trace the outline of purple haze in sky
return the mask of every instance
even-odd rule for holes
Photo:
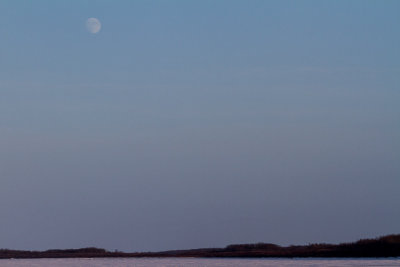
[[[283,245],[319,242],[341,242],[399,232],[400,218],[400,15],[400,1],[75,1],[22,1],[2,0],[0,7],[0,248],[25,249],[75,248],[92,246],[129,251],[141,251],[224,246],[233,243],[271,242]],[[103,28],[96,34],[87,33],[85,22],[91,17],[98,18]]]

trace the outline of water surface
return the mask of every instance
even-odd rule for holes
[[[380,266],[385,267],[400,266],[400,258],[392,259],[225,259],[215,258],[209,259],[187,258],[95,258],[73,259],[12,259],[0,260],[0,266],[3,267],[55,267],[104,267],[108,266],[117,267],[125,267],[129,266],[140,267],[178,267],[182,266],[197,267],[229,267],[233,266],[238,267],[246,266],[269,267],[275,266],[284,267],[312,267],[321,266],[325,267],[358,266],[368,267],[371,266]]]

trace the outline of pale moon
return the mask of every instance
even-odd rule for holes
[[[88,18],[86,22],[86,27],[89,32],[95,34],[99,32],[101,28],[101,24],[99,20],[96,18]]]

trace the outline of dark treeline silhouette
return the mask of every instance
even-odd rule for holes
[[[299,257],[400,257],[400,234],[385,236],[373,239],[364,239],[351,243],[344,243],[336,245],[332,244],[314,244],[298,246],[289,246],[285,247],[273,244],[263,243],[230,245],[224,248],[211,248],[167,251],[159,252],[146,252],[128,253],[116,251],[112,252],[97,248],[92,247],[88,248],[60,250],[56,249],[44,251],[25,251],[4,249],[0,249],[0,258],[73,258],[112,257],[282,257],[286,258]]]

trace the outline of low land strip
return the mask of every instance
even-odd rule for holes
[[[210,248],[153,252],[137,252],[133,253],[119,252],[113,252],[102,249],[92,247],[88,248],[59,250],[57,249],[42,251],[27,251],[4,249],[0,249],[0,259],[21,258],[86,258],[109,257],[208,257],[239,257],[244,258],[279,257],[283,258],[306,257],[337,258],[355,257],[400,257],[400,234],[395,235],[389,235],[372,239],[363,239],[356,242],[336,244],[316,244],[289,246],[282,246],[266,243],[230,245],[224,248]]]

